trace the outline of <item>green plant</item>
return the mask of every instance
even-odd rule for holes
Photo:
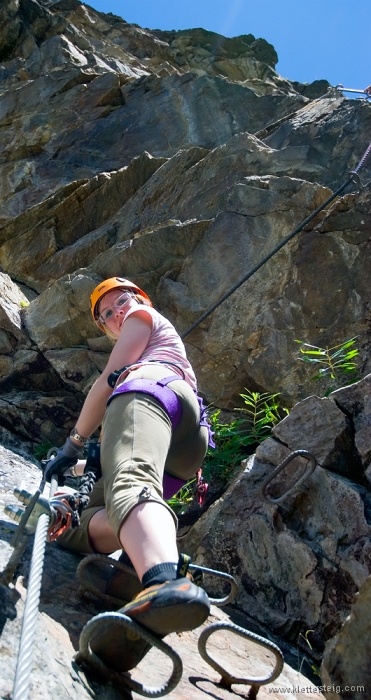
[[[281,418],[279,411],[280,407],[278,399],[279,393],[273,394],[255,392],[251,392],[245,389],[246,394],[239,394],[244,401],[245,407],[234,409],[243,412],[246,416],[246,428],[248,431],[249,442],[246,444],[260,443],[268,437],[272,428]],[[286,412],[288,410],[282,409]]]
[[[203,473],[207,482],[211,477],[219,481],[226,482],[248,453],[248,448],[265,440],[271,433],[272,427],[281,419],[279,405],[277,398],[278,394],[251,392],[245,388],[246,393],[240,394],[245,404],[243,408],[234,409],[243,413],[244,417],[225,423],[220,422],[220,409],[208,416],[214,433],[215,449],[209,449],[205,459]]]
[[[300,664],[299,673],[301,673],[304,662],[306,662],[309,666],[312,672],[315,676],[321,677],[320,670],[312,661],[308,661],[308,660],[304,655],[303,657]],[[302,638],[308,646],[311,651],[313,651],[313,649],[308,637],[309,632],[314,632],[314,630],[307,630],[304,636],[302,633],[299,634],[299,638]]]
[[[215,448],[208,448],[203,467],[203,474],[206,481],[210,481],[211,476],[216,480],[226,482],[230,476],[246,455],[245,445],[246,437],[243,433],[243,427],[246,422],[242,419],[236,419],[228,423],[222,423],[219,418],[222,410],[218,409],[213,413],[209,415],[209,419],[214,436]]]
[[[196,477],[185,484],[171,499],[167,500],[167,503],[171,508],[177,515],[183,515],[189,505],[193,500],[195,493]]]
[[[25,308],[29,306],[29,302],[24,300],[21,300],[20,303],[21,308]]]
[[[345,383],[350,384],[359,380],[359,372],[357,364],[354,360],[359,354],[359,350],[355,347],[357,337],[354,337],[341,344],[331,347],[324,348],[308,344],[300,340],[295,340],[300,346],[300,354],[299,359],[304,362],[320,364],[318,371],[312,378],[312,380],[330,379],[336,382],[336,386],[332,386],[327,389],[325,396],[339,386]]]
[[[215,448],[209,448],[203,464],[203,476],[207,483],[211,481],[223,484],[227,482],[239,466],[248,453],[249,446],[255,446],[269,436],[272,428],[281,418],[277,398],[278,394],[251,392],[245,388],[245,393],[240,395],[246,406],[235,410],[243,412],[245,417],[236,419],[227,424],[220,421],[221,409],[209,414],[209,421],[214,434]],[[183,515],[196,494],[196,479],[192,479],[180,489],[181,490],[166,502],[178,515]]]
[[[52,442],[47,441],[36,446],[34,450],[34,454],[35,458],[39,461],[46,458],[48,452],[53,446]]]

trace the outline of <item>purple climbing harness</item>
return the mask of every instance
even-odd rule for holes
[[[204,404],[202,397],[197,394],[196,393],[196,397],[199,405],[200,411],[200,420],[199,425],[202,426],[207,427],[208,431],[208,446],[212,448],[216,447],[213,437],[214,435],[214,431],[212,431],[210,423],[208,417],[207,408]]]
[[[153,396],[162,406],[168,415],[172,426],[173,431],[178,426],[182,413],[182,408],[180,400],[173,390],[167,387],[167,384],[180,378],[176,375],[172,375],[157,381],[146,379],[134,379],[120,384],[113,392],[107,403],[107,407],[114,397],[120,394],[128,392],[141,392]]]
[[[107,407],[115,396],[129,392],[141,392],[153,396],[162,406],[168,415],[174,431],[180,421],[182,414],[182,408],[180,400],[176,393],[167,386],[170,382],[181,379],[176,375],[171,375],[157,381],[146,379],[134,379],[123,383],[115,388],[107,403]],[[170,499],[187,482],[170,474],[165,471],[163,477],[163,498],[166,500]],[[209,446],[214,447],[213,434],[207,416],[207,410],[203,402],[203,398],[196,394],[200,410],[200,426],[208,427],[208,442]]]
[[[171,375],[157,381],[146,379],[134,379],[123,383],[115,388],[107,403],[107,407],[116,395],[128,392],[141,392],[153,396],[162,406],[168,415],[174,431],[180,421],[182,413],[182,408],[180,400],[176,393],[166,385],[173,381],[181,380],[179,376],[175,375]],[[200,426],[208,427],[208,443],[210,447],[216,447],[213,439],[213,435],[207,415],[207,409],[204,404],[202,398],[197,393],[196,396],[200,410]]]

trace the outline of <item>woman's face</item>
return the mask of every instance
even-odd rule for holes
[[[132,294],[128,291],[122,290],[113,290],[105,295],[99,303],[98,307],[99,319],[101,323],[105,326],[117,337],[119,337],[122,325],[129,310],[136,301]]]

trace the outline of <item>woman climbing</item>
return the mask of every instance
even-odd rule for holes
[[[102,477],[94,487],[88,508],[82,514],[80,527],[66,532],[59,540],[61,545],[73,551],[111,553],[122,548],[130,559],[144,589],[120,611],[161,637],[169,633],[190,630],[202,624],[208,615],[210,606],[207,594],[187,577],[181,567],[176,542],[176,517],[163,498],[163,473],[173,494],[199,469],[206,453],[208,441],[208,429],[201,419],[195,375],[186,356],[184,345],[172,324],[154,309],[148,295],[127,279],[116,277],[101,282],[91,294],[91,309],[94,320],[101,330],[116,341],[105,369],[89,391],[75,427],[55,458],[47,463],[45,474],[49,481],[52,474],[63,475],[76,465],[88,438],[102,425],[101,456]],[[119,671],[126,671],[135,666],[150,647],[142,640],[128,640],[124,629],[119,626],[92,640],[91,647],[107,665]]]

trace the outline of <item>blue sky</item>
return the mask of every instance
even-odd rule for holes
[[[230,37],[251,33],[257,38],[262,37],[274,45],[279,57],[278,72],[286,78],[310,83],[314,80],[324,78],[334,85],[342,83],[345,87],[363,89],[371,84],[371,0],[182,0],[91,0],[88,4],[98,10],[119,15],[129,22],[153,29],[181,29],[195,27],[202,27]]]

